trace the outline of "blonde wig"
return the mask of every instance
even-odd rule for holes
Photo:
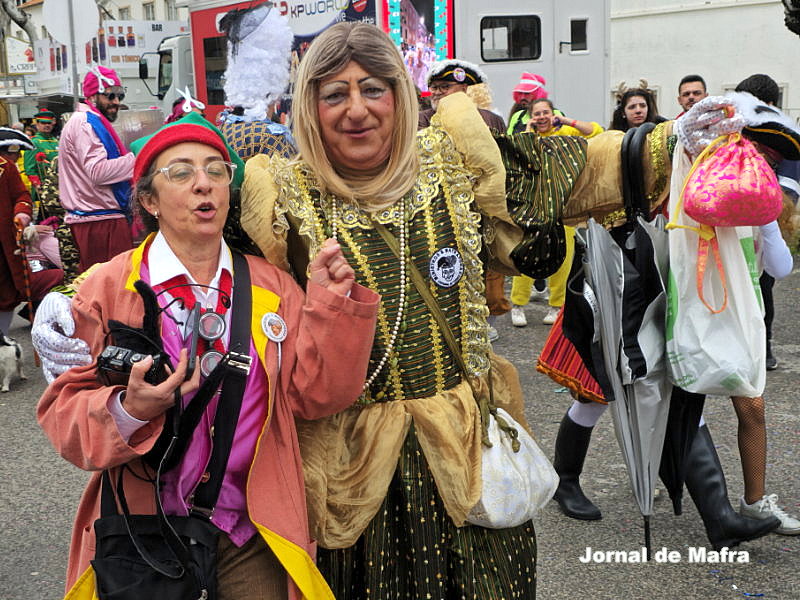
[[[478,108],[486,110],[493,110],[493,101],[492,94],[489,87],[486,83],[472,85],[467,87],[466,94]]]
[[[365,210],[373,212],[386,208],[406,194],[414,185],[418,171],[416,136],[418,117],[418,106],[415,88],[405,68],[401,55],[388,36],[375,26],[357,22],[343,22],[332,26],[315,39],[300,63],[294,95],[293,106],[295,129],[294,133],[300,152],[300,159],[310,167],[324,190],[344,199],[354,200]],[[322,138],[318,109],[319,86],[321,81],[342,71],[353,60],[370,74],[387,82],[392,88],[395,100],[395,125],[392,136],[392,145],[388,162],[380,172],[360,175],[344,169],[337,171],[326,153]]]

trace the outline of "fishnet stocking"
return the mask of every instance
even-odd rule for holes
[[[742,466],[745,491],[744,497],[747,503],[751,504],[762,498],[765,493],[766,447],[765,407],[763,397],[752,398],[738,397],[731,397],[738,419],[738,444]]]

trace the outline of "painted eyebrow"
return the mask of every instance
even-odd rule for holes
[[[326,87],[335,84],[349,84],[349,81],[343,80],[337,80],[322,84],[321,83],[320,87]],[[357,81],[358,84],[361,84],[369,80],[374,79],[379,81],[383,81],[377,76],[368,75],[370,76],[362,78]]]

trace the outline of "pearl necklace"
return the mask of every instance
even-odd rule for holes
[[[400,198],[399,203],[400,217],[399,240],[400,270],[400,294],[397,313],[384,354],[363,386],[363,390],[367,391],[385,366],[394,348],[403,319],[406,295],[407,278],[406,273],[406,248],[407,228],[405,206],[405,198]],[[331,229],[333,238],[338,240],[338,206],[336,197],[332,197]]]

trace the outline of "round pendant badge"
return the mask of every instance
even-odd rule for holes
[[[454,286],[460,279],[463,273],[463,262],[459,253],[455,248],[448,247],[438,250],[432,257],[429,264],[429,270],[431,278],[438,287],[447,288]]]
[[[224,318],[216,312],[207,312],[200,315],[198,329],[201,337],[208,341],[214,341],[220,338],[224,335],[226,328],[226,324]]]
[[[199,362],[201,373],[204,377],[208,377],[210,374],[223,359],[223,355],[219,352],[215,350],[210,350],[201,355]]]
[[[267,337],[272,341],[278,343],[284,341],[287,336],[287,327],[285,321],[276,313],[271,312],[263,315],[261,322],[262,329]]]

